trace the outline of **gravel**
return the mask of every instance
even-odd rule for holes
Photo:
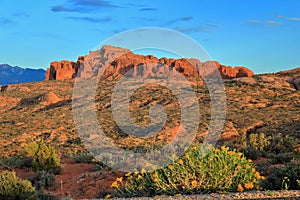
[[[127,198],[118,198],[116,199],[133,200],[148,200],[152,199],[159,200],[168,200],[172,199],[181,200],[191,200],[222,199],[246,199],[244,200],[251,199],[269,199],[274,200],[278,199],[299,200],[300,200],[300,190],[291,191],[283,190],[281,191],[256,191],[248,192],[236,193],[220,194],[214,193],[210,194],[188,195],[166,196],[147,197]]]

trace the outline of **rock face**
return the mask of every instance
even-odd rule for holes
[[[300,89],[300,68],[295,68],[295,69],[279,72],[275,75],[284,76],[286,80],[286,81],[290,83],[295,89],[299,91]]]
[[[82,62],[81,57],[79,57],[77,62],[72,62],[64,60],[60,62],[55,61],[50,63],[50,68],[47,69],[46,74],[46,80],[63,80],[72,78],[76,78],[75,77]]]
[[[100,50],[92,52],[90,54],[83,57],[79,57],[77,62],[62,61],[60,62],[52,62],[47,70],[46,80],[61,80],[75,78],[75,77],[88,78],[94,77],[102,74],[103,77],[114,79],[115,78],[119,78],[124,75],[129,76],[155,77],[166,76],[166,75],[175,76],[180,73],[188,77],[195,77],[201,75],[214,75],[219,71],[222,78],[228,79],[240,77],[251,77],[254,75],[252,71],[244,67],[234,67],[221,65],[220,63],[213,61],[201,62],[196,59],[188,59],[184,58],[180,59],[164,58],[159,59],[151,55],[145,56],[135,54],[127,49],[110,46],[103,46]]]
[[[297,90],[300,90],[300,77],[298,79],[297,77],[294,81],[293,79],[292,85],[293,84]]]

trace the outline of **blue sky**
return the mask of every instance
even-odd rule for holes
[[[1,0],[0,5],[1,9],[0,16],[0,63],[5,63],[16,66],[46,69],[51,61],[60,60],[77,60],[78,56],[87,54],[101,42],[115,34],[129,29],[145,27],[160,27],[173,29],[188,35],[202,45],[212,58],[225,65],[238,66],[245,66],[251,69],[256,73],[273,72],[300,66],[300,11],[300,1],[296,0],[193,0],[177,1],[165,0],[139,1],[131,0],[127,1],[121,0],[110,1],[102,0],[62,0],[42,1],[28,0],[24,1],[14,0]]]

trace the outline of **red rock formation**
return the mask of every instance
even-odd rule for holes
[[[112,78],[119,78],[124,75],[131,76],[154,77],[166,76],[167,74],[172,76],[178,74],[177,72],[189,77],[195,76],[204,75],[212,75],[216,73],[216,69],[218,69],[223,79],[224,78],[249,77],[253,76],[253,72],[245,67],[237,67],[233,68],[230,66],[224,66],[215,61],[201,62],[196,59],[188,59],[184,58],[175,60],[176,59],[161,58],[159,59],[151,55],[145,56],[135,54],[127,49],[109,46],[103,46],[100,50],[92,52],[88,55],[83,57],[79,57],[77,62],[62,61],[60,62],[52,62],[47,70],[46,80],[61,80],[73,78],[77,75],[77,77],[86,78],[97,76],[101,73],[103,77]]]
[[[77,62],[72,62],[64,60],[60,62],[55,61],[50,63],[50,68],[47,69],[46,74],[46,80],[63,80],[68,79],[75,78],[76,75],[80,66],[80,65],[83,61],[79,58]]]

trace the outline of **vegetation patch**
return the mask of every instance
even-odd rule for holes
[[[215,148],[203,157],[200,144],[191,148],[181,157],[165,168],[159,169],[152,172],[142,172],[129,173],[113,182],[111,186],[114,190],[113,195],[119,197],[131,197],[148,196],[165,195],[188,194],[192,194],[216,192],[232,192],[258,189],[259,184],[264,178],[254,167],[251,160],[246,159],[243,154],[230,149],[227,147]]]

